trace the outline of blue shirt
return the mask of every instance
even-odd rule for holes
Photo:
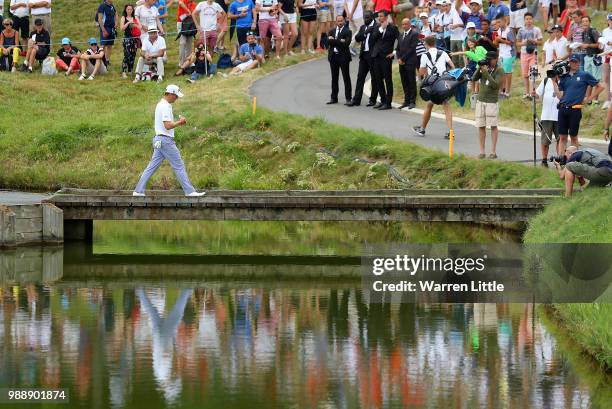
[[[251,27],[253,19],[253,12],[254,6],[252,0],[243,0],[242,2],[236,1],[232,2],[229,7],[229,12],[235,15],[239,15],[243,11],[247,13],[246,16],[237,18],[236,21],[236,27],[242,27],[240,28]]]
[[[115,27],[115,20],[116,10],[114,5],[106,3],[106,0],[99,5],[97,13],[102,15],[103,26],[109,30],[106,31],[109,31]]]
[[[250,60],[254,59],[252,55],[252,49],[253,49],[248,42],[243,44],[242,44],[239,49],[239,55],[242,56],[248,55]],[[254,48],[255,52],[259,55],[263,55],[264,52],[262,47],[261,46],[257,44]]]
[[[166,0],[157,0],[155,4],[156,9],[157,8],[160,15],[166,14],[168,11],[166,7]],[[166,20],[165,18],[160,18],[160,22],[163,24],[165,24]],[[162,9],[159,8],[162,7]]]
[[[510,12],[509,8],[504,4],[500,1],[499,5],[491,4],[489,7],[486,17],[491,22],[496,19],[502,16],[509,16],[509,12]]]
[[[569,74],[562,77],[559,82],[559,90],[563,92],[563,97],[560,101],[560,105],[569,106],[582,104],[585,97],[588,86],[595,86],[600,82],[588,72],[578,70],[574,75]]]
[[[483,18],[481,11],[476,14],[466,12],[462,12],[461,14],[461,18],[464,23],[464,27],[465,25],[466,27],[468,22],[472,22],[474,23],[477,30],[481,30],[482,28],[481,22]]]

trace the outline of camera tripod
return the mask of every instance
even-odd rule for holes
[[[536,96],[531,97],[532,102],[533,118],[533,165],[537,167],[537,145],[536,138],[537,128],[542,128],[542,125],[537,115]],[[539,77],[538,67],[536,63],[536,65],[531,66],[529,70],[529,76],[531,83],[531,87],[534,91],[536,87],[536,81]],[[537,51],[536,53],[536,61],[537,61]]]

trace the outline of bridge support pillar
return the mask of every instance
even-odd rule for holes
[[[64,220],[64,237],[65,241],[79,241],[87,243],[93,243],[93,220],[89,220]]]

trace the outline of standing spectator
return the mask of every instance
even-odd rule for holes
[[[418,60],[416,52],[416,48],[419,42],[419,36],[412,27],[409,18],[404,18],[401,23],[404,31],[399,37],[397,42],[396,53],[398,60],[399,72],[404,93],[404,100],[399,109],[405,108],[412,109],[416,107],[416,79]]]
[[[435,48],[435,37],[431,36],[425,39],[425,45],[427,49],[426,53],[421,56],[419,74],[422,78],[426,75],[436,74],[441,75],[450,68],[454,68],[452,61],[446,53]],[[413,127],[414,132],[419,136],[425,136],[426,128],[430,119],[434,104],[430,101],[428,101],[424,112],[421,126],[417,126]],[[448,129],[452,130],[452,111],[448,100],[442,104]],[[447,140],[450,136],[449,131],[444,135]]]
[[[608,27],[603,30],[599,41],[603,49],[604,55],[603,67],[602,72],[604,86],[606,87],[605,92],[605,102],[602,107],[603,110],[608,109],[611,105],[611,94],[610,89],[612,88],[611,75],[612,34],[612,12],[607,17],[607,23]]]
[[[494,43],[493,36],[494,33],[491,30],[491,22],[487,19],[483,19],[481,23],[481,33],[477,41],[477,45],[482,47],[489,51],[493,51],[497,52],[498,50],[496,44]]]
[[[360,28],[358,33],[354,38],[361,44],[359,56],[359,64],[357,78],[352,102],[350,106],[360,106],[366,77],[369,72],[371,79],[371,93],[367,107],[376,105],[378,93],[378,81],[374,79],[374,62],[371,56],[371,52],[373,49],[375,37],[371,34],[377,29],[377,24],[372,11],[368,10],[364,14],[364,23]]]
[[[19,32],[24,44],[27,42],[29,31],[29,11],[28,0],[11,0],[10,3],[9,10],[12,15],[13,24],[13,28]]]
[[[465,35],[464,23],[456,9],[449,6],[452,18],[451,23],[449,26],[450,34],[450,52],[456,52],[463,51],[463,43]],[[453,57],[453,62],[456,67],[464,67],[464,60],[461,56]]]
[[[159,14],[158,9],[154,6],[155,0],[145,0],[143,4],[137,6],[134,14],[137,19],[140,23],[142,28],[147,28],[153,26],[158,28],[162,35],[165,33],[164,29],[159,18]],[[141,32],[141,43],[144,43],[148,38],[148,33],[143,29]]]
[[[397,8],[398,4],[398,0],[371,0],[372,6],[373,4],[373,9],[376,15],[381,11],[384,10],[388,12],[391,15],[399,10]]]
[[[194,0],[178,0],[177,11],[177,31],[179,38],[179,65],[183,64],[192,51],[197,30],[193,16],[193,11],[195,10],[196,4]]]
[[[559,147],[558,118],[558,108],[559,100],[555,94],[553,82],[552,78],[544,78],[532,95],[542,99],[541,126],[541,150],[542,166],[548,167],[548,159],[549,147],[554,138],[556,142],[556,155],[560,155]]]
[[[203,192],[197,192],[189,180],[183,161],[174,140],[174,129],[187,123],[186,118],[179,116],[179,121],[174,121],[172,105],[179,98],[184,96],[177,85],[171,84],[166,87],[164,96],[157,105],[155,111],[155,136],[153,140],[154,154],[149,164],[143,173],[134,191],[132,196],[140,197],[144,197],[146,184],[155,171],[160,167],[165,159],[169,162],[183,189],[186,196],[191,197],[200,197],[206,194]]]
[[[318,0],[318,31],[317,36],[316,51],[323,51],[321,40],[325,34],[329,32],[330,30],[333,19],[331,9],[331,4],[333,0]]]
[[[524,17],[524,27],[520,28],[517,34],[517,46],[521,46],[520,62],[521,60],[521,70],[525,87],[525,93],[523,98],[527,99],[531,98],[531,93],[529,77],[529,71],[531,66],[538,64],[537,57],[537,47],[542,44],[543,39],[541,30],[533,24],[533,15],[530,13],[526,13]]]
[[[100,30],[100,45],[103,47],[106,61],[109,63],[111,58],[113,45],[117,34],[118,14],[112,0],[104,0],[97,9],[97,19]]]
[[[234,67],[230,74],[234,75],[238,75],[244,72],[255,68],[263,64],[265,61],[263,48],[256,42],[255,33],[251,32],[247,32],[247,43],[241,45],[239,49],[239,56],[238,56],[240,63]]]
[[[374,78],[378,80],[378,92],[381,98],[381,102],[373,107],[376,109],[383,110],[392,109],[393,90],[392,69],[392,64],[394,56],[394,50],[395,42],[399,35],[397,27],[391,23],[390,16],[387,11],[383,10],[378,13],[378,21],[379,25],[378,29],[373,32],[375,38],[375,42],[372,54],[376,74]]]
[[[515,43],[515,35],[513,29],[507,25],[505,21],[500,20],[496,38],[496,42],[499,48],[499,57],[504,73],[504,82],[502,86],[500,95],[506,98],[510,98],[514,62],[516,58]]]
[[[275,41],[275,58],[280,59],[281,42],[283,38],[282,33],[278,24],[279,5],[277,0],[256,0],[256,12],[258,13],[259,21],[258,20],[259,35],[264,44],[264,50],[266,55],[271,51],[271,41],[267,36],[269,31],[270,32]]]
[[[470,11],[468,12],[463,10],[464,5],[463,0],[456,0],[455,7],[456,10],[459,14],[463,22],[467,28],[467,24],[471,22],[474,23],[475,29],[477,33],[482,33],[482,21],[485,17],[481,11],[482,5],[482,0],[470,0],[469,7]]]
[[[238,45],[240,46],[247,42],[247,33],[250,31],[254,31],[256,27],[256,18],[254,12],[254,5],[252,0],[234,0],[230,6],[228,12],[231,19],[237,21],[235,22]]]
[[[283,43],[285,55],[294,55],[292,49],[298,35],[296,5],[296,0],[278,0],[281,5],[279,20],[282,26],[283,38]]]
[[[356,57],[356,43],[355,36],[363,22],[363,6],[361,0],[343,0],[344,13],[350,29],[353,34],[353,38],[350,47],[351,55]]]
[[[437,40],[437,44],[438,48],[441,48],[446,50],[450,50],[450,33],[449,28],[452,23],[452,16],[450,12],[450,3],[446,0],[437,0],[436,5],[440,7],[440,12],[434,16],[433,20],[434,24],[434,30]]]
[[[483,47],[477,45],[473,38],[466,38],[466,51],[458,51],[450,54],[451,57],[455,57],[464,55],[468,61],[466,69],[467,77],[470,81],[470,88],[472,93],[470,101],[472,107],[476,106],[476,100],[479,90],[479,84],[473,79],[473,75],[476,73],[478,66],[476,64],[486,58],[487,50]]]
[[[429,21],[429,15],[425,12],[423,12],[419,14],[419,21],[417,24],[417,30],[418,30],[421,37],[424,38],[434,35],[433,27]]]
[[[204,42],[206,46],[206,50],[213,53],[217,43],[218,33],[217,34],[219,15],[225,14],[220,5],[212,0],[208,0],[198,3],[193,13],[194,21],[200,34],[200,41]]]
[[[166,20],[169,16],[169,7],[172,3],[172,0],[171,1],[168,5],[166,0],[155,0],[154,5],[157,9],[159,14],[159,19],[165,33],[166,29]]]
[[[510,22],[509,26],[514,29],[515,35],[520,28],[524,26],[524,17],[528,10],[527,7],[527,0],[511,0],[511,7],[510,5],[511,15]]]
[[[31,74],[33,71],[33,65],[35,60],[41,62],[50,54],[50,41],[51,43],[49,32],[44,27],[43,20],[37,18],[34,22],[35,29],[29,34],[28,46],[23,69]]]
[[[582,44],[579,47],[585,51],[584,64],[584,71],[591,74],[599,81],[602,79],[602,64],[596,65],[593,58],[599,53],[599,40],[600,36],[596,29],[591,26],[591,19],[588,15],[582,18],[583,38]],[[593,102],[598,103],[597,98]]]
[[[543,21],[544,30],[548,31],[549,15],[552,14],[553,21],[553,25],[557,25],[557,20],[559,9],[559,0],[539,0],[539,8]]]
[[[349,68],[351,60],[351,55],[349,48],[352,38],[351,30],[345,24],[345,19],[341,16],[335,16],[336,27],[328,32],[328,42],[329,46],[328,53],[328,60],[330,65],[332,82],[331,98],[326,104],[335,104],[338,102],[339,84],[339,75],[341,71],[342,73],[346,101],[345,105],[352,106],[351,102],[352,94],[350,74]]]
[[[304,55],[307,49],[309,53],[314,54],[312,39],[312,35],[315,29],[317,14],[316,7],[317,5],[316,0],[298,0],[298,6],[300,13],[301,49],[301,53]]]
[[[3,30],[0,33],[0,70],[15,72],[18,62],[20,50],[19,45],[20,45],[19,34],[13,27],[13,21],[10,17],[2,21]]]
[[[504,19],[508,24],[510,21],[510,10],[507,5],[500,0],[493,0],[488,9],[486,16],[487,20],[492,21],[500,19]]]
[[[219,28],[219,32],[217,42],[217,50],[224,51],[226,50],[225,43],[225,36],[227,32],[228,26],[228,18],[227,14],[231,0],[216,0],[223,10],[225,14],[221,14],[217,17],[219,18],[218,24]]]
[[[97,74],[106,74],[107,70],[105,55],[102,47],[98,46],[96,38],[91,37],[88,42],[90,47],[85,52],[80,55],[81,75],[78,79],[81,80],[94,80]]]
[[[165,74],[165,69],[164,64],[167,60],[166,53],[166,43],[163,37],[159,36],[159,32],[155,25],[149,27],[147,33],[148,37],[142,44],[142,51],[137,63],[136,74],[135,78],[133,82],[136,83],[143,79],[143,73],[149,71],[151,67],[155,66],[158,78],[156,82],[161,83]]]
[[[52,32],[51,7],[51,0],[29,0],[28,4],[31,12],[32,19],[38,19],[42,20],[45,29],[51,38]]]
[[[559,60],[563,60],[567,59],[569,55],[568,48],[568,42],[566,38],[562,36],[562,27],[559,25],[554,25],[550,31],[550,35],[549,39],[545,42],[543,46],[543,50],[545,55],[545,64],[549,64],[555,61]]]
[[[573,21],[572,15],[574,11],[579,11],[581,16],[586,15],[586,12],[582,9],[578,7],[577,0],[566,0],[566,8],[562,12],[560,17],[559,24],[564,27],[563,30],[563,36],[569,39],[570,27]]]
[[[121,30],[124,34],[123,44],[123,49],[124,55],[122,63],[122,78],[126,78],[132,73],[137,51],[141,46],[140,38],[143,30],[141,24],[134,14],[135,10],[134,6],[131,4],[124,5],[124,8],[120,24],[121,26]]]
[[[0,25],[2,25],[4,18],[3,14],[4,12],[4,0],[0,0]]]
[[[571,55],[569,59],[570,72],[558,79],[554,77],[553,82],[556,96],[560,99],[559,106],[558,124],[559,130],[559,151],[564,152],[567,145],[567,137],[570,136],[572,146],[578,146],[578,135],[582,114],[581,107],[596,98],[603,89],[603,87],[592,75],[580,70],[580,59],[575,55]]]
[[[570,35],[570,43],[569,48],[573,54],[580,58],[581,70],[585,69],[584,68],[584,58],[586,55],[586,49],[582,48],[581,46],[584,39],[584,28],[582,24],[582,14],[580,10],[576,10],[571,14],[572,22],[569,29]]]
[[[57,52],[56,67],[61,71],[65,71],[65,75],[68,76],[73,72],[78,72],[80,68],[79,60],[81,55],[80,50],[72,45],[69,38],[66,37],[61,40],[61,48]]]
[[[497,53],[489,51],[486,55],[487,64],[481,64],[473,77],[473,81],[479,81],[479,92],[476,103],[475,116],[476,127],[479,129],[480,160],[486,157],[485,151],[486,129],[488,125],[491,129],[491,135],[492,141],[491,152],[488,157],[491,159],[497,159],[496,148],[498,137],[499,90],[504,78],[504,73],[501,67],[497,66],[498,57]]]

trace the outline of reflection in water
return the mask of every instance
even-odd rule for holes
[[[360,289],[271,289],[260,282],[244,289],[205,285],[193,289],[157,288],[82,288],[63,283],[51,287],[36,285],[0,287],[0,387],[69,387],[72,407],[103,408],[214,407],[275,408],[288,407],[323,408],[590,408],[595,403],[605,402],[604,392],[590,389],[572,369],[549,333],[545,330],[530,304],[396,305],[365,303]]]

